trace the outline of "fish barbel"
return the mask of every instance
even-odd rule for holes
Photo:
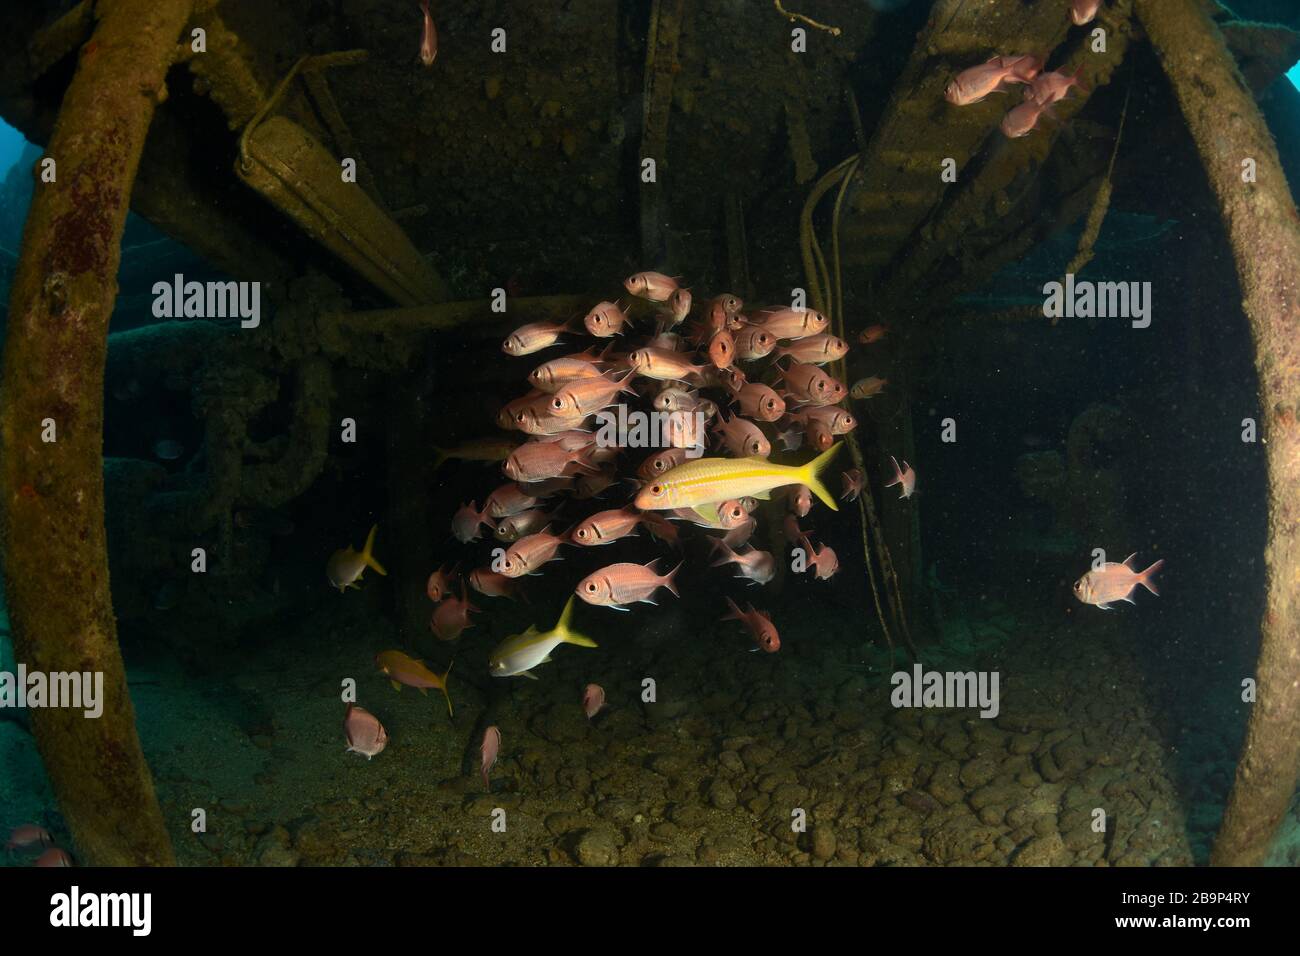
[[[633,503],[641,510],[667,510],[747,497],[768,498],[771,490],[794,484],[806,484],[831,510],[839,510],[834,498],[821,479],[843,444],[838,443],[803,466],[790,466],[775,464],[760,458],[729,459],[725,458],[701,458],[678,465],[641,489]]]

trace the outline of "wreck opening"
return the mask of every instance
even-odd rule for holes
[[[1300,265],[1300,35],[1262,0],[1175,18],[1162,0],[1112,0],[1094,26],[1072,26],[1061,0],[1020,3],[1017,17],[988,17],[958,1],[796,5],[657,0],[617,7],[582,0],[556,21],[513,10],[495,48],[489,3],[448,10],[430,67],[415,63],[409,15],[377,4],[109,1],[35,4],[0,15],[0,114],[54,160],[61,180],[25,182],[28,232],[0,270],[7,302],[0,550],[9,616],[0,668],[82,666],[118,675],[110,719],[89,736],[82,724],[36,711],[0,723],[7,797],[70,840],[79,860],[108,863],[1296,863],[1299,701],[1287,690],[1295,665],[1295,305],[1285,275]],[[529,603],[491,577],[514,514],[497,514],[480,540],[452,540],[455,516],[501,489],[501,461],[527,441],[513,403],[539,362],[572,352],[650,401],[661,382],[629,353],[662,341],[684,342],[714,294],[732,292],[759,329],[767,304],[823,315],[847,354],[821,356],[829,383],[866,390],[829,406],[797,401],[777,351],[742,365],[797,416],[750,416],[771,460],[793,468],[812,458],[807,406],[839,408],[855,417],[827,483],[839,510],[745,491],[754,537],[735,550],[776,556],[762,588],[714,566],[730,527],[648,526],[634,539],[583,549],[569,539],[564,561],[521,580]],[[550,677],[521,691],[493,678],[483,664],[504,642],[562,619],[578,579],[612,560],[668,572],[681,560],[678,591],[633,615],[577,606],[596,647],[558,645]],[[1034,69],[1080,82],[1027,137],[1003,131],[1028,82],[963,105],[946,98],[948,82],[990,58],[1046,56]],[[567,480],[530,533],[567,532],[606,510],[625,509],[646,474],[629,454],[541,480]],[[989,721],[956,708],[898,708],[887,701],[890,676],[916,666],[1000,674],[1001,707]],[[451,832],[466,815],[486,815],[476,761],[487,729],[499,728],[498,791],[519,802],[527,841],[508,849]],[[1079,580],[1137,552],[1133,570],[1165,566],[1109,615],[1077,597]],[[682,349],[680,378],[713,405],[724,450],[741,391],[706,378],[713,338]],[[349,680],[394,746],[359,761],[334,740]],[[423,660],[456,702],[393,698],[377,652]],[[754,603],[782,633],[780,653],[742,654],[722,599]],[[672,308],[634,291],[629,277],[646,269],[693,293],[679,341],[658,338]],[[561,325],[571,346],[529,358],[501,353],[520,327]],[[430,573],[459,564],[450,596],[477,605],[450,640]],[[784,801],[819,798],[827,809],[817,834],[787,839]],[[583,324],[598,301],[626,314],[620,337]],[[320,772],[333,757],[362,796],[351,802]],[[366,820],[378,811],[404,844],[390,853]],[[590,724],[573,697],[623,701]],[[1228,102],[1235,116],[1230,147],[1208,134]],[[371,563],[338,578],[376,525]],[[190,817],[199,805],[228,825],[198,834]],[[102,779],[85,792],[71,768],[93,765]],[[68,606],[75,583],[89,594],[84,613]],[[640,684],[650,675],[664,696],[648,704]],[[1102,806],[1116,827],[1100,832],[1090,813]],[[737,822],[753,835],[736,843],[722,832]]]

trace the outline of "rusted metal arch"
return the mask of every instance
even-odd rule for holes
[[[102,401],[108,325],[114,302],[121,241],[133,183],[155,107],[165,94],[165,76],[174,59],[179,34],[192,12],[192,0],[100,0],[97,24],[67,91],[46,154],[57,162],[57,181],[39,184],[30,209],[13,287],[0,390],[0,541],[16,658],[35,671],[103,673],[103,716],[88,720],[81,711],[56,708],[34,709],[30,719],[37,745],[82,862],[98,865],[168,865],[175,859],[140,744],[117,638],[109,586],[104,514]],[[42,441],[42,421],[53,419],[57,441]]]

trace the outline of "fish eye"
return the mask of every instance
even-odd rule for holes
[[[597,585],[593,582],[589,582],[587,585],[587,592],[594,593],[597,589]]]
[[[651,495],[658,495],[662,494],[663,490],[663,486],[659,484],[655,484],[651,489]]]

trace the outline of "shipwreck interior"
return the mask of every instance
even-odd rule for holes
[[[436,60],[420,62],[421,16],[416,0],[37,0],[0,7],[0,115],[28,144],[0,186],[0,572],[0,671],[102,672],[105,711],[0,709],[0,827],[37,820],[81,863],[104,865],[490,864],[1247,865],[1300,864],[1300,215],[1300,91],[1285,76],[1300,59],[1300,7],[1284,0],[1104,0],[1091,23],[1072,24],[1070,0],[567,0],[435,2]],[[501,354],[504,338],[525,323],[568,322],[612,298],[643,328],[655,313],[622,286],[637,271],[659,270],[697,291],[783,306],[802,296],[852,348],[831,367],[842,382],[885,378],[876,397],[846,403],[858,420],[839,462],[866,477],[861,496],[812,517],[841,564],[833,581],[778,568],[764,587],[735,589],[688,540],[676,596],[625,614],[578,607],[597,649],[562,648],[537,681],[495,681],[484,664],[498,640],[555,620],[582,562],[523,580],[523,600],[474,596],[473,626],[451,642],[430,631],[430,571],[484,564],[492,541],[462,544],[448,530],[454,511],[501,485],[500,462],[467,460],[454,450],[491,434],[536,362]],[[1022,53],[1079,82],[1026,137],[999,128],[1021,91],[954,106],[944,91],[960,71]],[[890,674],[916,666],[1001,673],[1000,713],[890,707]],[[1160,590],[1106,615],[1069,593],[1097,548],[1166,562]],[[1150,320],[1044,313],[1045,285],[1066,279],[1146,284]],[[343,753],[339,683],[352,680],[393,741],[374,761]],[[782,627],[781,653],[753,653],[720,616],[723,583]],[[398,646],[445,677],[448,698],[392,693],[374,655]],[[321,570],[335,548],[360,548],[372,524],[384,571],[339,594]],[[257,314],[186,311],[183,282],[257,284]],[[564,499],[559,527],[632,500],[622,474],[601,493]],[[891,457],[916,465],[917,495],[889,486]],[[759,519],[756,545],[787,554],[780,519]],[[609,707],[590,720],[576,701],[596,678]],[[479,776],[480,740],[499,726],[500,761]],[[648,537],[598,550],[644,564]],[[504,839],[487,822],[503,806],[514,822]],[[808,831],[791,832],[789,807],[807,807]]]

